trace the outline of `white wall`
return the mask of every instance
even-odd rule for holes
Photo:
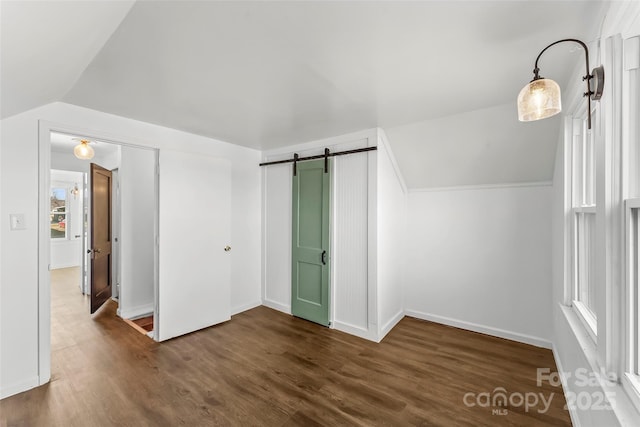
[[[551,260],[549,252],[551,241],[551,186],[482,189],[463,189],[456,191],[410,192],[408,200],[406,259],[405,314],[545,347],[550,346],[551,332],[551,313],[549,302],[551,295]]]
[[[379,315],[378,332],[378,338],[382,339],[404,315],[403,295],[406,240],[413,237],[406,234],[406,208],[407,198],[403,183],[402,177],[398,172],[394,156],[382,131],[378,140],[377,161],[377,259],[378,311]]]
[[[37,245],[38,233],[37,213],[38,203],[38,126],[34,115],[30,121],[27,114],[1,120],[1,128],[2,164],[0,165],[2,210],[0,220],[2,231],[1,249],[0,330],[0,398],[28,389],[38,384],[38,249]],[[9,213],[21,213],[25,215],[25,230],[9,231]]]
[[[106,139],[162,149],[176,149],[225,158],[231,162],[232,185],[231,222],[233,257],[231,276],[232,309],[239,310],[260,304],[260,286],[261,172],[258,166],[261,156],[258,151],[175,130],[61,103],[54,103],[1,120],[2,158],[0,168],[2,207],[0,214],[0,228],[2,226],[0,288],[0,397],[8,396],[47,381],[50,375],[45,366],[38,363],[38,271],[38,199],[39,154],[38,149],[39,119],[53,124],[58,130],[102,137]],[[26,230],[9,231],[9,213],[25,213]],[[46,307],[48,297],[41,302]],[[46,335],[44,323],[41,327]]]
[[[153,150],[122,146],[120,165],[118,172],[118,182],[120,193],[120,234],[118,243],[121,251],[120,262],[120,278],[119,315],[124,318],[131,318],[154,312],[154,253],[156,191],[155,180],[155,154]]]

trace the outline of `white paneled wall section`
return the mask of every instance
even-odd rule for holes
[[[292,178],[291,165],[287,164],[268,166],[263,169],[263,248],[262,256],[263,268],[263,304],[283,312],[290,313],[291,295],[291,240],[292,196],[291,192]]]
[[[369,275],[368,244],[369,222],[368,218],[369,204],[369,191],[368,179],[370,159],[368,154],[358,154],[335,158],[334,168],[332,225],[333,233],[333,270],[332,275],[333,315],[335,328],[359,335],[367,335],[375,326],[375,316],[368,316],[371,311],[369,305],[373,302],[367,297],[375,295],[375,289],[369,289]]]
[[[388,144],[384,132],[380,131],[378,140],[377,173],[377,243],[378,311],[379,315],[378,336],[382,338],[404,317],[403,296],[403,277],[405,253],[406,225],[406,210],[407,198],[403,179],[398,170],[394,156]]]

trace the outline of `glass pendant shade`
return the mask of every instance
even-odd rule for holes
[[[561,95],[559,85],[554,81],[550,79],[541,78],[532,81],[523,88],[520,92],[517,99],[518,113],[518,117],[520,121],[534,121],[550,117],[561,112]]]
[[[78,145],[74,147],[74,154],[78,159],[87,160],[92,159],[95,155],[93,148],[88,145],[88,141],[82,140]]]

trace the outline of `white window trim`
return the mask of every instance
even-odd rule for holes
[[[568,110],[573,112],[566,116],[565,134],[565,168],[565,226],[568,261],[565,265],[565,301],[582,321],[584,331],[594,338],[598,363],[605,371],[616,372],[620,379],[623,370],[620,364],[622,357],[619,346],[621,335],[618,314],[622,308],[619,304],[621,289],[618,285],[624,280],[621,262],[624,258],[622,235],[623,221],[622,196],[620,177],[622,173],[620,157],[620,130],[622,103],[621,39],[620,34],[602,39],[596,50],[595,60],[604,63],[608,73],[608,87],[601,101],[601,106],[592,117],[595,147],[595,206],[576,207],[574,179],[574,142],[578,133],[575,122],[583,119],[586,107],[578,87],[574,89],[571,106]],[[593,208],[596,212],[596,249],[595,258],[596,296],[594,310],[596,318],[596,331],[592,330],[588,317],[575,301],[575,262],[575,221],[576,211],[590,212]]]
[[[640,412],[640,358],[640,337],[638,329],[640,325],[640,314],[639,283],[640,267],[638,259],[640,244],[637,233],[640,226],[640,187],[637,180],[640,175],[640,167],[637,163],[639,158],[640,142],[639,128],[635,123],[635,119],[640,111],[640,100],[634,95],[640,88],[640,36],[635,35],[624,40],[623,87],[623,123],[627,123],[622,130],[623,152],[623,171],[625,195],[624,206],[624,221],[623,225],[624,233],[624,277],[625,287],[623,293],[622,308],[624,312],[623,337],[621,351],[623,355],[622,359],[623,371],[621,378],[622,387],[637,411]],[[637,210],[637,215],[634,219],[633,210]],[[637,10],[640,12],[640,5]]]
[[[69,205],[70,193],[68,187],[74,183],[64,181],[53,181],[50,186],[52,190],[55,188],[65,190],[65,210],[64,214],[65,220],[65,237],[55,237],[57,238],[50,237],[51,244],[58,244],[65,243],[71,240],[68,226],[70,225]]]
[[[572,305],[578,317],[581,321],[587,332],[593,341],[597,343],[597,320],[591,311],[587,308],[585,304],[577,300],[573,300]]]
[[[640,198],[632,198],[624,200],[625,222],[625,288],[625,337],[623,350],[625,355],[624,366],[624,373],[621,378],[623,387],[636,409],[640,412],[640,376],[635,372],[640,372],[639,359],[640,345],[638,333],[638,315],[640,315],[640,304],[637,287],[639,268],[637,259],[639,242],[632,237],[632,232],[637,233],[637,229],[640,225]],[[637,215],[634,222],[633,210],[638,210]]]
[[[573,209],[573,213],[586,213],[595,214],[596,212],[596,206],[594,205],[589,206],[574,207]]]
[[[634,38],[635,47],[633,67],[638,68],[640,64],[637,20],[640,4],[635,2],[619,2],[609,6],[600,40],[606,46],[604,55],[594,55],[597,62],[601,57],[607,71],[607,82],[603,101],[607,102],[607,110],[601,120],[605,127],[596,129],[606,131],[605,142],[609,144],[622,140],[622,162],[614,164],[617,159],[613,157],[606,159],[605,168],[614,167],[614,177],[608,177],[613,180],[605,183],[605,193],[613,190],[614,194],[608,194],[604,204],[598,203],[598,211],[608,217],[600,219],[605,223],[608,238],[613,237],[613,241],[606,242],[621,252],[610,254],[612,247],[606,248],[606,254],[598,261],[607,267],[604,292],[607,298],[597,314],[603,314],[601,328],[602,334],[595,343],[586,338],[586,332],[576,317],[577,310],[571,308],[572,276],[573,225],[575,216],[572,211],[573,201],[566,185],[572,179],[569,175],[572,166],[570,154],[572,131],[572,117],[568,116],[565,122],[564,197],[564,251],[565,257],[564,280],[564,305],[560,308],[565,314],[582,349],[593,370],[605,369],[618,373],[619,383],[612,387],[602,384],[604,390],[608,389],[615,393],[614,412],[620,425],[636,425],[640,408],[640,376],[628,374],[628,363],[630,359],[630,343],[628,339],[631,302],[627,295],[629,290],[628,265],[630,255],[626,243],[628,239],[626,209],[630,197],[640,197],[640,189],[637,184],[640,170],[631,171],[623,159],[639,159],[635,156],[629,156],[629,150],[640,149],[639,126],[632,128],[627,124],[636,119],[640,109],[639,98],[630,95],[628,76],[630,62],[626,45]],[[572,86],[572,108],[566,110],[577,114],[580,92],[577,84]],[[615,54],[621,52],[619,38],[621,33],[625,46],[625,64],[622,68]],[[616,180],[622,178],[622,187],[617,200],[610,198],[621,188]],[[610,266],[617,267],[619,276],[612,278]],[[612,209],[619,211],[612,215],[608,210]],[[640,363],[637,357],[635,363]]]
[[[570,244],[569,256],[570,262],[567,278],[570,285],[565,287],[565,297],[566,305],[572,308],[576,316],[580,321],[584,330],[594,343],[597,344],[597,318],[585,305],[577,299],[577,263],[575,259],[577,255],[577,225],[576,214],[581,213],[596,214],[597,208],[595,204],[576,206],[576,188],[574,171],[577,165],[574,155],[574,147],[576,137],[584,138],[582,132],[576,133],[577,126],[583,127],[587,112],[587,104],[583,97],[577,105],[573,115],[567,116],[568,128],[565,133],[565,153],[568,158],[566,165],[569,169],[565,175],[565,188],[569,189],[567,200],[568,204],[569,216],[568,224],[570,227],[568,235]],[[584,179],[584,164],[581,169],[581,179]],[[585,198],[583,186],[580,190],[583,200]],[[580,162],[584,163],[584,156],[580,157]]]
[[[584,303],[577,299],[578,289],[578,264],[574,258],[572,258],[572,277],[571,304],[577,316],[580,320],[586,331],[593,341],[597,344],[597,319],[592,310],[587,307]],[[572,257],[576,257],[578,253],[577,242],[577,231],[578,223],[576,215],[580,213],[587,214],[596,214],[596,205],[591,205],[572,208],[573,234],[572,233],[573,247]]]
[[[622,376],[621,381],[622,388],[637,411],[640,412],[640,378],[627,372]]]

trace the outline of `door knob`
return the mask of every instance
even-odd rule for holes
[[[327,253],[326,250],[324,250],[321,255],[321,260],[323,265],[326,265],[326,257]]]
[[[224,251],[227,252],[231,251],[231,247],[228,245],[224,247]]]

